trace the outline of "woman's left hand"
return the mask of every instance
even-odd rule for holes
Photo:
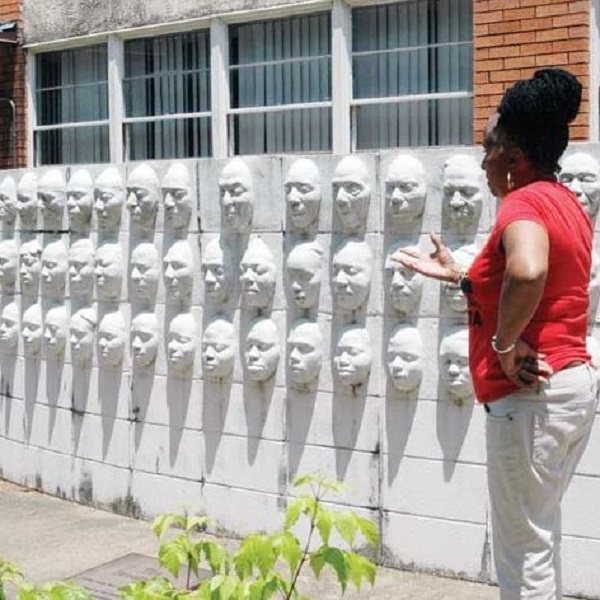
[[[525,342],[519,339],[515,342],[515,347],[511,352],[504,354],[497,354],[498,360],[505,375],[519,387],[526,389],[537,389],[541,383],[545,383],[553,373],[553,369],[544,359],[545,355],[537,353],[534,349]]]

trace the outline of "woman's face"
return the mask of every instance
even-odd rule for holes
[[[508,168],[507,160],[505,152],[498,138],[497,122],[499,117],[498,113],[494,113],[489,119],[484,130],[484,139],[483,143],[484,155],[482,162],[482,167],[485,171],[488,185],[493,195],[498,198],[503,198],[508,192],[507,180]]]

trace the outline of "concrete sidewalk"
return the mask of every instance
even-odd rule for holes
[[[147,522],[138,521],[58,499],[0,481],[0,557],[17,563],[31,582],[42,583],[73,577],[115,560],[127,556],[140,562],[154,564],[144,557],[155,557],[158,543]],[[365,588],[359,593],[349,592],[343,597],[348,600],[366,599],[379,600],[490,600],[499,598],[496,587],[380,568],[375,588]],[[302,587],[304,592],[316,600],[332,600],[340,597],[333,582],[326,581],[306,582]],[[101,593],[96,598],[109,598],[118,596]],[[90,581],[92,577],[79,576],[77,581]]]

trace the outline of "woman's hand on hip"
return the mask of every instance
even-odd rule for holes
[[[515,342],[515,347],[511,352],[504,354],[497,354],[498,360],[505,375],[519,387],[526,389],[537,389],[541,383],[545,383],[553,373],[552,367],[544,360],[545,355],[537,352],[525,342],[519,339]]]

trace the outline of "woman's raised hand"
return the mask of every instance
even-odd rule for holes
[[[450,281],[457,282],[463,269],[454,259],[449,249],[443,244],[439,235],[431,232],[430,237],[435,249],[432,253],[428,254],[423,253],[415,248],[408,248],[400,249],[390,257],[392,260],[401,264],[405,267],[418,272],[426,276],[442,281]]]

